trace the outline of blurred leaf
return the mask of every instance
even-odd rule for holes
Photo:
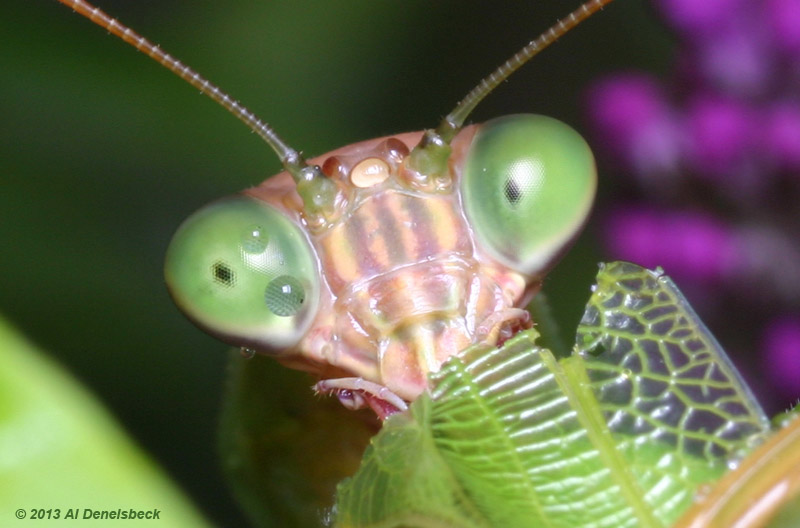
[[[199,513],[138,448],[129,439],[102,407],[74,380],[0,319],[0,479],[4,484],[0,489],[4,525],[11,525],[11,516],[19,509],[25,510],[25,526],[38,525],[83,526],[88,522],[82,519],[86,510],[157,510],[159,514],[158,527],[200,527],[208,525]],[[33,509],[53,510],[51,518],[57,510],[60,520],[31,520]],[[77,509],[78,519],[72,521],[65,518],[69,509]],[[103,526],[115,525],[115,521],[103,520]],[[129,526],[131,521],[118,521]]]
[[[246,360],[237,350],[230,354],[228,382],[221,424],[221,449],[223,465],[238,499],[257,526],[304,527],[320,525],[332,506],[336,485],[355,472],[369,440],[381,427],[371,411],[354,412],[347,409],[335,398],[315,396],[311,389],[312,381],[306,373],[289,371],[272,358],[258,355]]]

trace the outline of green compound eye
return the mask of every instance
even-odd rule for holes
[[[187,316],[204,329],[231,344],[278,351],[296,344],[308,328],[316,313],[320,287],[315,254],[301,230],[273,207],[248,196],[234,196],[212,203],[194,214],[180,226],[167,251],[165,270],[167,285],[175,302]]]
[[[531,275],[543,272],[564,252],[577,235],[591,208],[596,188],[596,170],[593,156],[587,144],[579,134],[564,123],[548,117],[536,115],[512,115],[488,121],[476,134],[464,165],[461,184],[464,208],[480,244],[501,262],[520,272]]]

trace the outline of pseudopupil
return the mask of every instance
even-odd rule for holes
[[[214,281],[228,287],[232,286],[235,282],[235,276],[233,271],[225,262],[215,262],[212,267],[212,273]]]
[[[506,199],[510,205],[515,206],[519,202],[522,197],[522,192],[518,184],[514,178],[508,178],[505,183],[503,191]]]

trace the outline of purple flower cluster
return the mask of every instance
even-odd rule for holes
[[[768,407],[786,405],[800,396],[800,0],[652,0],[658,13],[678,38],[677,58],[670,79],[662,80],[643,72],[620,73],[595,83],[588,96],[588,115],[601,159],[608,163],[604,173],[619,176],[615,202],[608,206],[603,217],[603,240],[611,258],[629,260],[649,267],[662,266],[679,284],[731,353],[746,353],[738,362],[755,385],[769,388],[763,396]]]

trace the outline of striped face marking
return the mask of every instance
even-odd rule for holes
[[[339,223],[321,238],[320,245],[324,252],[325,264],[323,268],[329,282],[336,291],[341,291],[343,285],[374,277],[394,269],[438,258],[448,254],[468,256],[472,253],[471,240],[454,196],[427,196],[395,189],[375,189],[376,191],[362,201],[349,215],[346,222]]]

